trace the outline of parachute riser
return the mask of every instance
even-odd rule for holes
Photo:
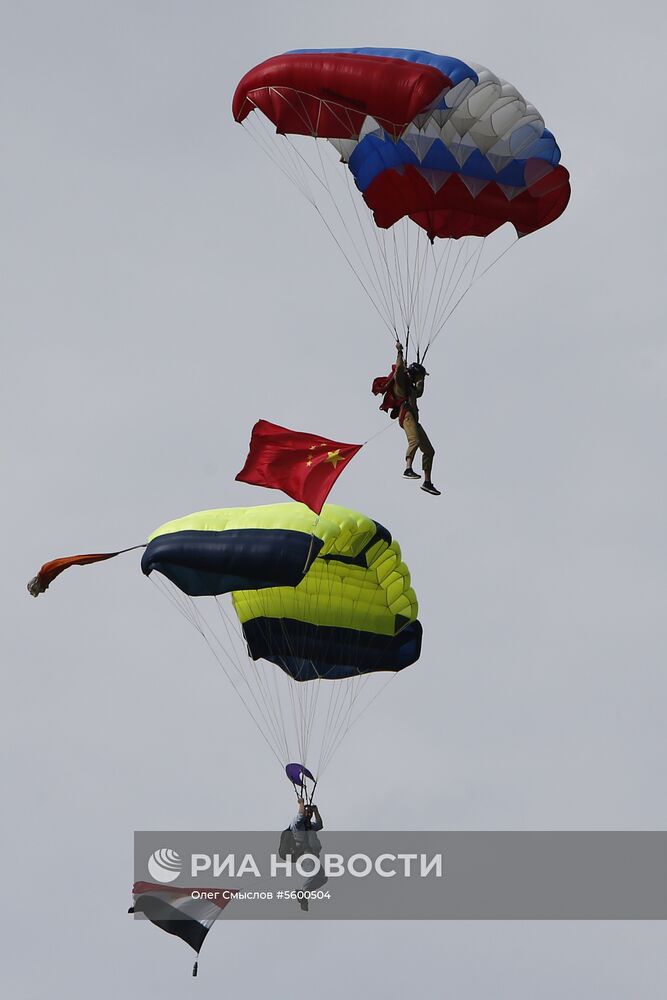
[[[417,344],[416,351],[416,363],[418,364],[423,363],[430,346],[430,342],[424,350],[423,354],[421,354],[421,350],[419,344]],[[405,363],[408,365],[409,357],[410,329],[408,325],[406,330],[405,349]]]

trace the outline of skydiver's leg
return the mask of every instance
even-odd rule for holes
[[[431,472],[435,450],[422,426],[419,422],[416,426],[418,437],[418,446],[422,453],[422,466],[425,480],[430,482],[431,478]]]
[[[421,478],[412,468],[414,457],[420,445],[420,440],[418,426],[417,422],[411,413],[407,412],[404,417],[402,426],[407,438],[406,465],[404,472],[404,477],[414,479]]]
[[[421,424],[417,424],[417,428],[419,436],[419,447],[422,452],[422,466],[424,474],[424,482],[421,488],[426,492],[432,495],[440,495],[440,491],[433,485],[431,478],[431,471],[435,450]]]
[[[316,891],[328,882],[328,878],[324,872],[323,868],[321,868],[316,873],[305,880],[303,884],[303,889],[306,891]]]

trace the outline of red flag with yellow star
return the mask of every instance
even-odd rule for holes
[[[260,419],[254,426],[251,435],[250,448],[244,467],[236,476],[236,480],[270,488],[279,489],[295,500],[302,502],[319,514],[325,501],[337,478],[363,445],[343,443],[312,434],[288,429]]]

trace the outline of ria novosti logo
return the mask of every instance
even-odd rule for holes
[[[147,866],[149,873],[154,880],[161,883],[171,883],[177,879],[183,867],[183,862],[178,852],[168,848],[163,848],[152,853],[148,861]]]
[[[350,876],[356,879],[378,876],[383,879],[420,878],[442,878],[444,874],[444,858],[442,852],[376,852],[312,853],[307,851],[293,858],[289,855],[284,858],[279,854],[260,852],[257,861],[253,854],[246,851],[242,853],[232,852],[225,854],[219,852],[191,853],[186,851],[184,855],[173,849],[164,847],[149,854],[146,865],[151,878],[156,882],[166,884],[175,882],[181,874],[196,880],[201,879],[240,878],[244,876],[278,878],[297,876],[309,879],[322,873],[325,879]]]

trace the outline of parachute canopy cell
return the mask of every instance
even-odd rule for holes
[[[141,561],[146,575],[157,570],[191,598],[230,592],[251,658],[270,660],[296,681],[323,679],[338,680],[378,671],[398,671],[415,662],[420,654],[422,630],[417,617],[417,600],[398,544],[383,526],[363,515],[336,505],[326,504],[318,520],[304,504],[292,503],[250,508],[236,508],[199,512],[161,526],[151,537]]]

